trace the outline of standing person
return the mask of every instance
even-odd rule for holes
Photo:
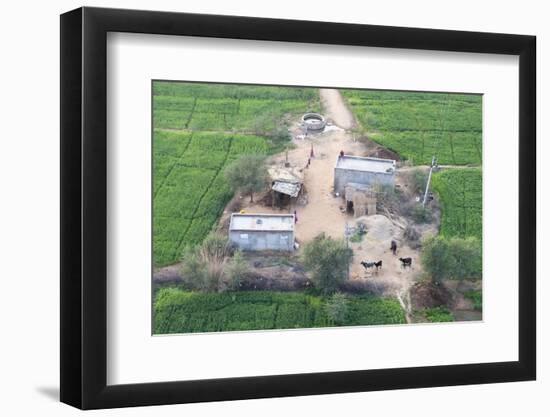
[[[341,158],[344,157],[344,152],[345,151],[341,150],[339,155],[340,155]]]
[[[295,225],[298,221],[297,212],[298,211],[294,210],[294,215]]]
[[[393,239],[391,242],[391,248],[390,248],[394,256],[396,255],[397,245],[397,244]]]
[[[314,155],[313,144],[311,144],[310,158],[314,158]]]
[[[306,165],[306,168],[309,168],[311,162],[311,158],[308,158],[308,161]]]

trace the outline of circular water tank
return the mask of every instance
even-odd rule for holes
[[[324,129],[326,125],[326,121],[324,117],[320,114],[316,113],[307,113],[303,115],[302,120],[303,125],[307,128],[308,131],[320,131]]]

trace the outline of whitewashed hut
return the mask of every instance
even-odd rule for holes
[[[346,185],[351,183],[371,186],[380,185],[388,185],[393,186],[396,166],[396,161],[394,160],[369,157],[362,157],[345,155],[338,157],[334,170],[334,192],[343,195]]]
[[[294,250],[295,231],[295,216],[292,214],[262,214],[232,213],[229,228],[229,240],[241,250],[250,251],[272,250],[281,251],[290,251]]]

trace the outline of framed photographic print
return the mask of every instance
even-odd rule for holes
[[[535,38],[530,36],[145,11],[82,8],[61,15],[61,401],[85,409],[533,380],[536,374],[535,259],[536,236],[535,153]]]

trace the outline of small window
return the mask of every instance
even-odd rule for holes
[[[240,234],[240,238],[244,240],[247,240],[248,238],[248,234]]]
[[[263,219],[257,219],[256,222],[256,224],[261,225],[263,223],[262,220]]]

